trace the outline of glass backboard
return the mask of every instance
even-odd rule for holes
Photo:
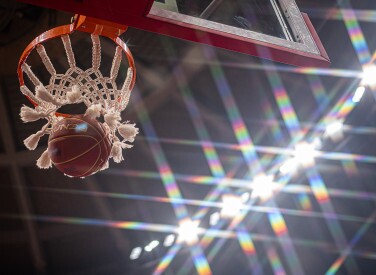
[[[324,67],[329,65],[329,59],[320,40],[307,15],[300,12],[294,0],[136,0],[82,0],[78,1],[28,0],[19,0],[44,7],[67,11],[113,22],[161,34],[223,48],[288,64],[299,66],[312,66]]]
[[[278,1],[274,0],[191,0],[155,0],[153,7],[162,9],[218,23],[228,26],[236,27],[241,29],[278,37],[284,39],[293,40],[293,38],[287,22],[279,5]]]

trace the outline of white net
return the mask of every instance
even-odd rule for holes
[[[51,75],[49,84],[44,87],[60,106],[59,107],[72,103],[67,97],[67,93],[71,93],[73,85],[80,89],[80,98],[79,102],[83,102],[88,108],[94,104],[101,104],[103,113],[111,109],[120,112],[125,109],[129,101],[131,91],[130,88],[133,72],[132,68],[128,68],[127,76],[120,90],[118,89],[116,81],[122,59],[122,49],[118,46],[115,51],[115,55],[112,63],[110,77],[103,76],[99,68],[101,61],[101,51],[99,35],[91,35],[93,44],[92,57],[92,67],[86,70],[84,70],[76,66],[75,59],[70,40],[69,35],[63,35],[62,39],[66,53],[69,65],[69,69],[63,74],[57,74],[55,69],[47,54],[43,45],[38,45],[36,49],[42,60],[47,70]],[[24,72],[35,86],[44,86],[41,82],[35,75],[25,62],[22,66]]]
[[[132,147],[126,142],[133,142],[138,130],[133,124],[125,123],[121,122],[120,112],[124,110],[128,104],[131,91],[131,85],[134,73],[131,67],[128,68],[126,77],[124,82],[119,90],[116,80],[118,76],[123,54],[121,47],[116,48],[110,72],[110,76],[104,76],[100,70],[101,60],[101,48],[99,36],[91,34],[92,46],[92,64],[91,68],[84,70],[77,66],[69,35],[65,35],[61,36],[66,54],[69,67],[64,74],[58,74],[55,69],[43,45],[39,44],[36,49],[45,67],[51,76],[48,84],[44,85],[33,72],[27,63],[22,64],[22,70],[28,77],[35,88],[35,94],[25,85],[21,86],[21,92],[34,101],[38,105],[33,109],[25,106],[21,108],[21,119],[25,122],[35,121],[42,118],[48,121],[46,125],[38,132],[25,140],[25,145],[32,150],[36,147],[40,137],[45,134],[49,134],[55,123],[62,118],[54,114],[63,106],[69,104],[85,103],[87,109],[84,115],[93,118],[97,118],[102,115],[104,119],[103,127],[108,130],[108,134],[113,145],[111,156],[115,162],[120,162],[123,160],[122,153],[122,149]],[[39,159],[37,163],[40,168],[49,168],[51,164],[44,153],[45,163]],[[107,163],[103,168],[109,167]]]

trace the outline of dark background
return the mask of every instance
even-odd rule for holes
[[[206,195],[218,186],[218,181],[225,176],[227,185],[221,192],[240,194],[246,191],[257,173],[253,170],[247,149],[242,152],[238,145],[252,141],[263,170],[282,184],[285,180],[278,174],[278,168],[289,155],[278,149],[293,148],[291,141],[304,131],[303,140],[311,141],[315,137],[322,137],[325,130],[321,122],[344,96],[351,96],[359,84],[362,67],[358,54],[373,55],[376,49],[376,2],[364,0],[342,1],[298,0],[297,4],[303,12],[308,13],[332,61],[329,70],[303,70],[220,49],[179,40],[130,28],[122,38],[128,43],[135,58],[138,72],[136,85],[129,105],[123,113],[123,119],[136,122],[141,131],[133,148],[125,152],[125,161],[120,164],[110,163],[110,169],[85,179],[67,178],[55,169],[39,170],[34,163],[47,146],[44,139],[35,151],[27,151],[22,141],[42,127],[40,122],[23,124],[19,117],[21,104],[29,104],[19,90],[16,68],[19,56],[27,44],[40,33],[55,26],[69,23],[72,15],[6,0],[1,2],[0,47],[0,267],[0,274],[152,274],[169,250],[160,245],[151,253],[144,253],[134,262],[128,258],[133,247],[143,247],[153,240],[161,241],[179,225],[169,198],[168,185],[176,182],[187,211],[192,217],[207,200]],[[341,141],[324,140],[322,151],[328,153],[316,158],[316,164],[313,168],[302,170],[285,182],[286,186],[271,200],[249,204],[251,210],[229,238],[215,238],[208,248],[202,250],[214,274],[257,274],[256,265],[260,274],[323,274],[334,269],[338,262],[338,274],[374,274],[376,267],[375,222],[376,176],[376,151],[375,147],[376,123],[375,92],[368,88],[363,98],[345,118],[345,135]],[[184,244],[163,274],[196,274],[194,250]],[[77,61],[83,66],[91,61],[90,38],[77,36],[72,41]],[[63,47],[51,47],[48,52],[54,64],[58,67],[65,63]],[[105,41],[102,49],[104,70],[109,69],[114,49]],[[200,228],[209,228],[209,216],[220,208],[220,204],[213,204],[200,219]],[[278,226],[273,225],[273,213],[281,213],[288,232],[278,235]],[[235,237],[240,231],[253,240],[255,251],[247,254],[244,239]],[[277,90],[286,91],[287,99],[278,106]],[[289,127],[295,114],[300,128],[295,130]],[[42,66],[35,60],[34,69],[43,75]],[[320,199],[320,189],[329,194],[329,200]],[[230,221],[224,221],[219,228],[226,232]],[[284,120],[289,101],[293,112]],[[352,20],[351,15],[356,16],[362,35]],[[238,125],[246,126],[242,134]]]

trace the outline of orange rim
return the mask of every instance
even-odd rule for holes
[[[127,26],[122,25],[103,20],[80,15],[76,15],[73,23],[72,24],[60,26],[47,31],[35,38],[25,49],[21,55],[18,65],[17,72],[20,84],[22,87],[24,84],[23,72],[21,67],[25,62],[32,51],[36,46],[49,40],[54,39],[63,35],[70,34],[77,30],[84,32],[91,33],[106,37],[110,39],[118,46],[122,49],[127,58],[129,66],[133,69],[133,74],[130,86],[131,91],[133,89],[136,79],[136,71],[134,59],[127,45],[118,37],[127,30]],[[26,96],[31,103],[35,106],[38,106],[32,99]],[[59,113],[55,114],[59,116],[68,116],[70,115]]]

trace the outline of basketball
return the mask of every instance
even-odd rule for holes
[[[110,139],[106,130],[97,120],[88,118],[81,115],[76,115],[65,118],[53,125],[52,131],[48,141],[48,153],[54,166],[59,170],[65,174],[72,177],[86,177],[96,172],[102,168],[109,158],[111,147]]]

